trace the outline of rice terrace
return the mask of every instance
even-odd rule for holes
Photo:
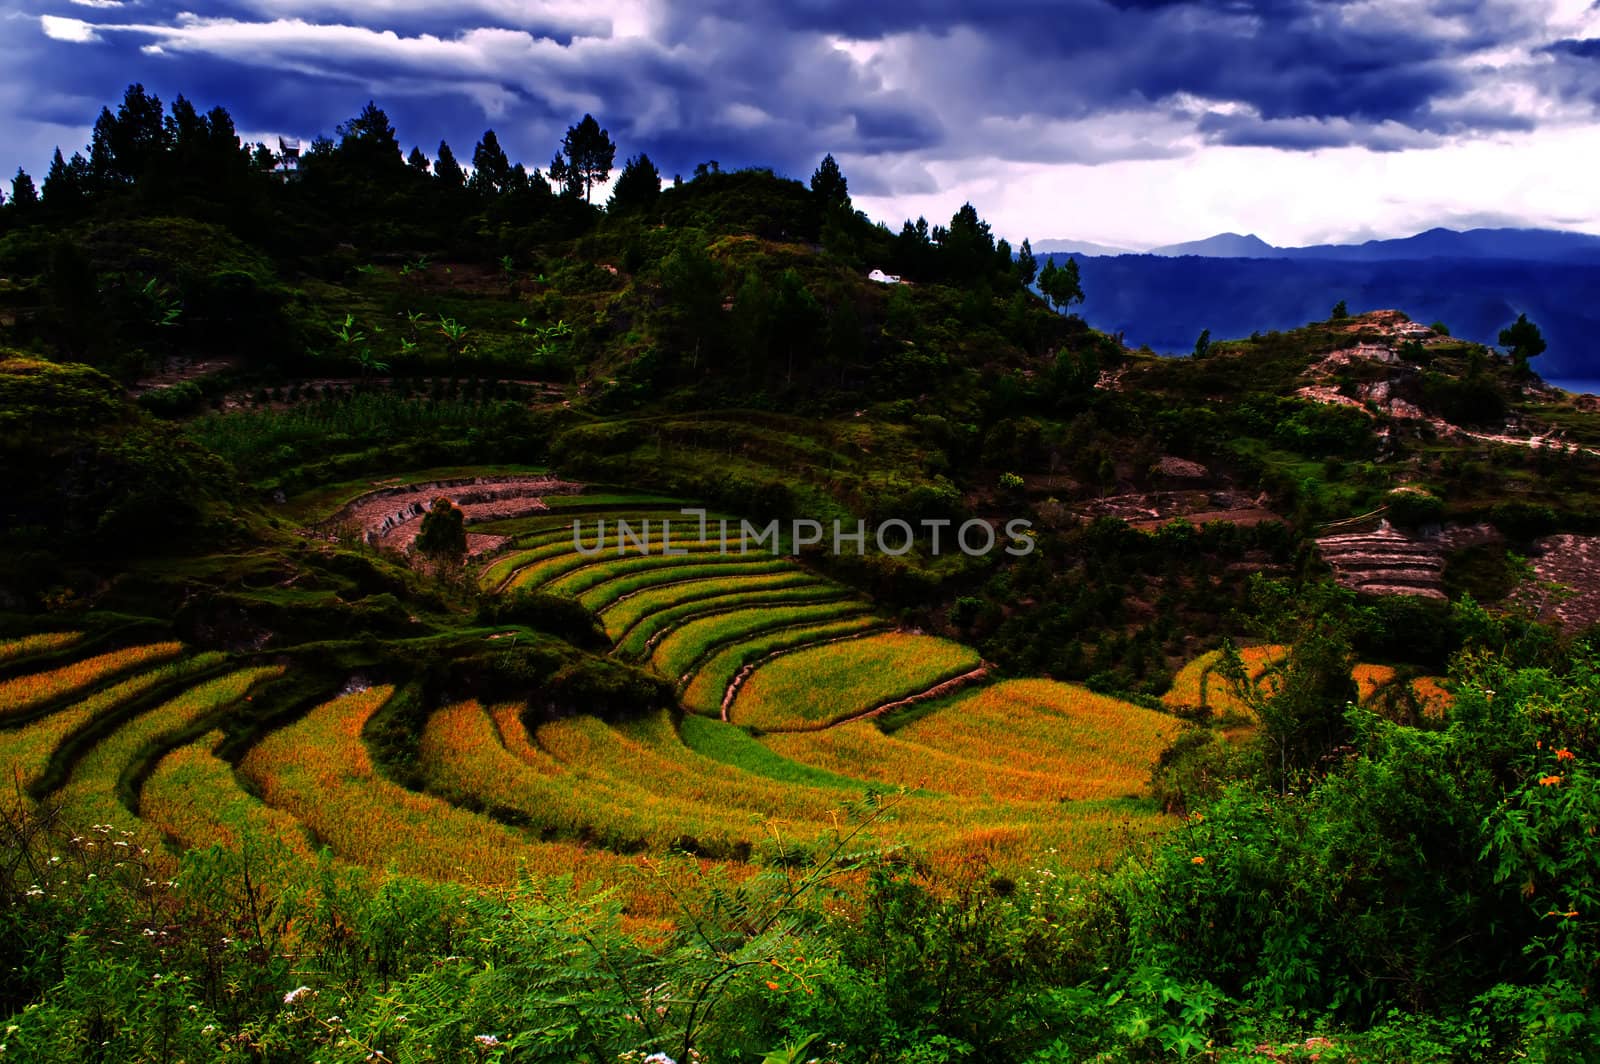
[[[1600,662],[1593,643],[1600,620],[1600,405],[1539,376],[1546,334],[1507,301],[1496,344],[1319,290],[1313,319],[1159,354],[1090,313],[1094,258],[1206,259],[1216,249],[1287,251],[1241,237],[1129,257],[1013,244],[967,202],[942,223],[875,221],[830,153],[803,180],[707,161],[669,181],[642,144],[617,168],[611,133],[589,114],[568,127],[548,170],[528,170],[487,130],[464,168],[448,145],[409,152],[376,102],[308,145],[246,143],[230,115],[134,84],[37,188],[20,170],[0,220],[0,1061],[705,1064],[1582,1061],[1600,1045]],[[1503,240],[1553,270],[1584,266],[1582,233],[1425,235],[1452,248]],[[48,22],[73,48],[151,32],[153,25],[88,21]]]

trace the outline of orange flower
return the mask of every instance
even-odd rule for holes
[[[1549,775],[1540,778],[1538,782],[1540,786],[1550,786],[1559,785],[1562,781],[1561,775]]]
[[[1206,860],[1203,856],[1199,856],[1197,855],[1191,859],[1191,864],[1196,865],[1203,865]]]
[[[773,981],[767,981],[766,986],[771,990],[776,991],[780,989],[779,984]]]
[[[1556,760],[1561,761],[1575,760],[1576,755],[1570,749],[1562,748],[1556,752]]]

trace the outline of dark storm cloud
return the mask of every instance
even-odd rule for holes
[[[511,0],[479,0],[443,5],[413,0],[139,0],[114,6],[57,0],[0,0],[9,40],[0,47],[12,84],[37,87],[25,118],[81,128],[130,81],[141,81],[168,100],[181,91],[200,105],[225,104],[243,130],[325,134],[372,96],[390,112],[404,142],[431,150],[445,136],[463,158],[486,126],[530,166],[546,164],[566,126],[589,110],[609,127],[623,154],[647,150],[669,174],[714,157],[725,167],[759,163],[804,176],[824,151],[874,160],[876,185],[903,190],[929,182],[921,160],[985,157],[1042,162],[1097,162],[1182,154],[1205,142],[1304,150],[1353,144],[1386,152],[1528,124],[1503,110],[1454,104],[1485,76],[1472,63],[1477,51],[1529,39],[1539,19],[1511,0],[1424,0],[1382,8],[1333,0],[913,0],[894,4],[832,0],[630,0],[534,4]],[[1521,77],[1567,99],[1584,97],[1594,80],[1577,71],[1536,79],[1515,70],[1494,77]],[[1569,40],[1544,48],[1569,65],[1592,59],[1595,41]]]
[[[1563,55],[1592,60],[1600,60],[1600,39],[1562,39],[1547,45],[1544,50],[1547,53]]]

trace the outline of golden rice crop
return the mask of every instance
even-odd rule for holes
[[[840,621],[823,623],[776,632],[742,641],[714,654],[700,665],[682,694],[682,701],[685,707],[695,712],[713,716],[720,715],[721,706],[728,687],[744,667],[773,652],[877,629],[885,624],[879,617],[863,616]]]
[[[259,788],[265,801],[290,813],[342,856],[358,863],[436,879],[454,879],[503,886],[517,882],[521,869],[544,875],[571,873],[579,884],[602,880],[622,886],[634,912],[658,911],[662,900],[622,880],[629,863],[611,854],[570,844],[533,842],[518,832],[429,795],[409,791],[379,776],[360,736],[365,723],[390,696],[393,688],[381,687],[341,697],[318,707],[296,724],[267,736],[240,764],[240,773]]]
[[[797,569],[787,572],[728,577],[718,576],[681,581],[641,591],[609,604],[600,612],[608,633],[616,638],[640,620],[656,611],[737,591],[751,591],[775,588],[819,585],[824,582],[806,572]]]
[[[899,633],[890,633],[811,648],[782,656],[755,670],[741,688],[729,712],[733,722],[768,729],[817,727],[870,710],[888,701],[920,693],[942,681],[977,668],[982,661],[974,650],[961,644],[932,637]]]
[[[544,832],[595,839],[610,847],[645,846],[660,853],[686,845],[727,855],[760,842],[759,817],[769,812],[776,789],[757,786],[754,797],[737,786],[738,771],[716,764],[712,772],[691,770],[680,755],[686,750],[662,752],[593,718],[581,717],[540,726],[537,747],[550,755],[524,762],[501,745],[492,717],[471,703],[436,714],[424,736],[421,752],[430,783],[495,808],[514,810]],[[494,716],[508,729],[521,729],[514,707],[501,707]]]
[[[83,634],[79,632],[55,632],[51,633],[40,633],[9,640],[0,640],[0,664],[45,651],[59,649],[79,640]]]
[[[1454,695],[1447,687],[1445,678],[1434,676],[1422,676],[1411,681],[1411,689],[1421,705],[1426,716],[1443,718],[1454,701]]]
[[[266,805],[242,788],[230,764],[213,753],[222,736],[221,731],[212,731],[194,742],[165,753],[145,782],[140,795],[140,818],[187,848],[202,848],[217,844],[237,851],[245,838],[277,840],[294,852],[309,858],[315,853],[301,825],[286,812]]]
[[[1221,651],[1211,651],[1196,658],[1183,667],[1174,679],[1172,686],[1162,699],[1165,704],[1178,708],[1210,708],[1220,714],[1227,711],[1248,712],[1248,706],[1234,694],[1228,681],[1215,670],[1222,659]],[[1259,685],[1284,656],[1287,648],[1277,645],[1240,648],[1239,654],[1248,677]]]
[[[162,736],[181,730],[246,697],[253,686],[283,673],[281,665],[238,669],[190,688],[156,708],[130,719],[97,744],[74,766],[65,786],[57,793],[70,821],[81,823],[124,820],[130,817],[114,793],[122,773],[146,745],[160,740]]]
[[[124,648],[101,654],[44,672],[19,676],[0,683],[0,716],[25,712],[49,701],[89,687],[102,680],[136,667],[175,657],[183,651],[183,645],[175,641]]]
[[[24,791],[40,778],[62,741],[91,722],[160,685],[202,672],[220,663],[226,656],[220,653],[210,653],[182,660],[141,673],[33,722],[6,733],[0,745],[0,789]]]
[[[1355,666],[1352,671],[1352,677],[1357,685],[1359,702],[1365,704],[1395,680],[1396,670],[1389,666],[1362,663]]]
[[[1074,799],[1121,796],[1140,791],[1148,781],[1150,768],[1181,727],[1174,718],[1073,685],[1046,680],[1016,680],[996,684],[958,698],[896,732],[893,737],[986,766],[981,770],[1038,773],[1054,780],[1055,793]],[[1047,797],[1042,794],[1012,793],[1016,797]]]

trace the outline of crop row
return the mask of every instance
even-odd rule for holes
[[[435,796],[413,792],[387,781],[377,772],[360,736],[366,723],[393,692],[385,687],[347,695],[318,707],[293,726],[273,733],[251,750],[239,767],[241,774],[259,789],[266,802],[290,813],[341,856],[360,864],[436,879],[452,879],[503,887],[515,884],[525,871],[547,876],[571,873],[578,883],[607,882],[625,887],[635,914],[660,906],[660,899],[623,882],[626,863],[613,855],[571,844],[534,842],[518,831],[452,805]]]
[[[423,765],[431,785],[526,822],[547,837],[582,838],[619,851],[688,849],[715,857],[747,858],[761,840],[760,819],[795,803],[800,791],[775,785],[742,788],[733,769],[708,762],[715,772],[693,765],[688,751],[664,752],[592,718],[582,717],[541,726],[536,742],[524,734],[516,707],[501,707],[491,715],[470,702],[435,714],[425,730],[422,746]],[[813,803],[814,828],[820,828],[830,802]]]
[[[747,559],[732,555],[725,557],[716,556],[691,564],[657,568],[614,578],[587,590],[578,596],[579,602],[592,611],[600,611],[630,595],[643,590],[712,577],[728,578],[769,574],[800,572],[793,563],[785,559],[752,555]]]
[[[885,702],[919,693],[947,679],[975,669],[982,663],[976,651],[961,644],[928,636],[888,633],[801,650],[775,659],[754,672],[740,690],[730,710],[730,719],[741,724],[766,729],[819,727],[868,711]]]
[[[558,592],[557,582],[565,577],[583,572],[592,581],[581,587],[574,587],[566,592],[575,595],[596,583],[660,566],[696,564],[719,559],[728,562],[741,561],[741,555],[723,553],[717,545],[703,543],[693,547],[674,545],[673,551],[684,550],[685,554],[664,554],[659,549],[648,554],[586,556],[570,550],[537,562],[518,571],[509,582],[508,588],[539,587],[544,590]]]
[[[175,734],[248,697],[248,692],[258,683],[281,674],[282,666],[263,666],[236,670],[196,685],[156,707],[125,722],[89,750],[73,767],[65,786],[56,794],[72,822],[114,822],[129,816],[116,797],[122,777],[138,755],[168,735]]]
[[[692,712],[719,717],[727,690],[742,670],[771,655],[825,642],[876,632],[886,627],[886,622],[872,616],[858,616],[843,620],[789,628],[747,639],[715,652],[701,662],[681,696],[684,706]]]
[[[181,660],[133,676],[46,716],[4,733],[0,746],[0,787],[21,792],[29,790],[42,776],[57,750],[68,737],[132,701],[163,685],[200,673],[221,663],[225,655],[214,653]]]
[[[868,607],[858,602],[843,602],[760,609],[746,609],[699,618],[680,625],[655,645],[650,660],[662,675],[675,680],[683,676],[705,657],[729,644],[777,629],[851,617],[865,613]]]
[[[696,600],[651,614],[632,627],[617,644],[617,653],[624,657],[636,659],[646,653],[652,640],[691,620],[746,609],[772,610],[788,606],[855,601],[842,587],[816,582],[808,586],[786,587],[753,591],[733,591],[717,597]]]
[[[186,848],[202,848],[217,844],[237,851],[245,839],[274,840],[302,857],[312,857],[313,850],[302,826],[290,814],[265,804],[242,788],[231,765],[213,752],[222,738],[221,731],[211,731],[195,741],[166,752],[145,782],[140,792],[140,818]]]
[[[174,641],[119,649],[77,661],[48,671],[15,677],[0,683],[0,718],[24,713],[52,701],[86,689],[104,680],[134,668],[175,657],[183,651],[182,643]]]
[[[730,577],[718,576],[680,580],[628,594],[600,611],[607,633],[614,639],[618,639],[640,620],[659,611],[740,591],[758,591],[776,588],[792,588],[814,586],[822,583],[816,577],[797,568],[787,572]]]
[[[1047,680],[1017,680],[1000,683],[956,698],[947,705],[897,731],[894,737],[949,755],[975,761],[997,761],[1008,770],[1039,773],[1056,779],[1059,794],[1074,800],[1136,794],[1148,781],[1148,770],[1179,729],[1174,718],[1078,687]]]
[[[72,644],[82,637],[82,632],[51,632],[34,634],[14,639],[0,640],[0,665],[35,654],[62,648]]]

